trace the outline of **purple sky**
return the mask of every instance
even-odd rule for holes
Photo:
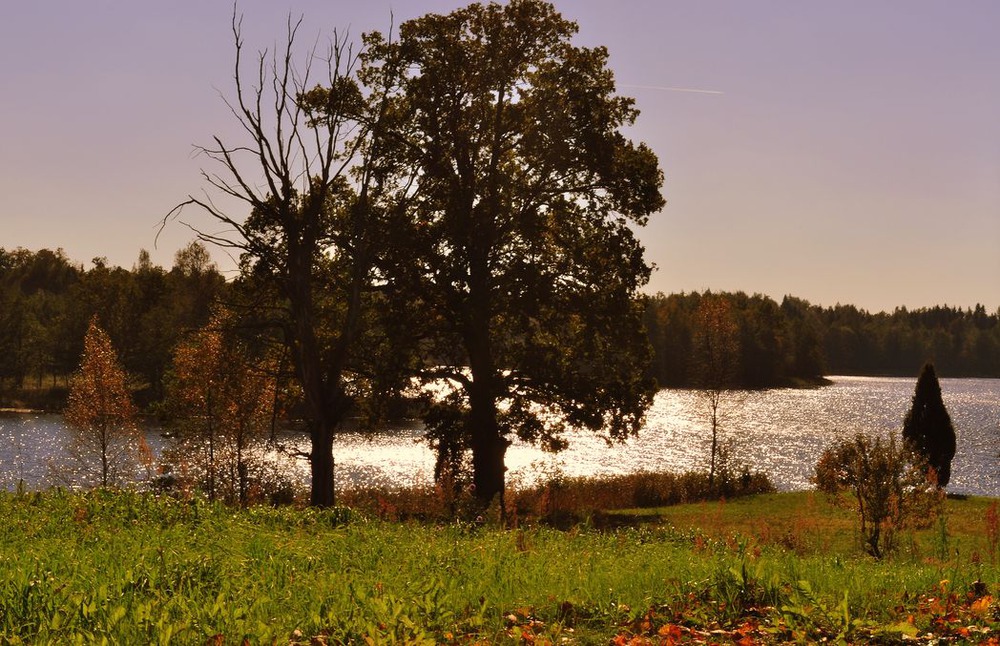
[[[820,304],[852,303],[873,310],[941,304],[1000,306],[1000,37],[1000,2],[895,0],[837,2],[673,0],[557,0],[557,8],[580,24],[579,43],[608,45],[621,92],[635,96],[642,114],[631,135],[653,146],[666,174],[666,207],[640,235],[657,269],[651,291],[742,290],[779,298],[789,293]],[[158,220],[175,204],[203,187],[198,171],[208,160],[192,157],[192,145],[237,132],[219,94],[231,92],[230,2],[220,1],[53,0],[7,3],[0,10],[0,247],[62,248],[77,262],[105,255],[112,263],[131,267],[142,247],[150,250],[155,263],[170,266],[174,252],[193,237],[182,225],[169,225],[154,249]],[[357,34],[432,11],[448,11],[462,5],[438,0],[242,0],[248,50],[270,47],[283,37],[286,15],[305,14],[304,40],[325,39],[334,28]],[[712,90],[708,94],[662,88]]]

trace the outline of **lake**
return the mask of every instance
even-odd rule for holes
[[[736,453],[754,469],[767,472],[780,490],[808,489],[812,468],[823,449],[833,440],[860,432],[898,432],[911,401],[916,379],[832,377],[833,384],[819,389],[783,389],[736,393],[723,403],[723,435],[734,440]],[[664,390],[657,394],[641,435],[625,443],[610,446],[595,434],[570,434],[570,448],[554,456],[518,443],[508,449],[509,478],[525,483],[556,475],[605,475],[647,470],[681,471],[708,468],[708,427],[704,404],[694,391]],[[1000,497],[1000,379],[941,379],[942,393],[957,433],[958,450],[952,465],[950,492]],[[431,482],[434,456],[422,441],[420,425],[415,423],[372,434],[341,433],[335,445],[338,484],[405,485]],[[48,463],[60,456],[68,435],[59,415],[0,414],[0,485],[11,490],[22,478],[29,489],[51,485]],[[156,454],[168,443],[154,427],[147,429],[148,441]],[[308,444],[304,436],[286,438],[304,450]],[[308,476],[308,466],[300,462],[296,467],[303,482]]]

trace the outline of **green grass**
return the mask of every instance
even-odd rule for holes
[[[928,633],[976,642],[1000,635],[1000,569],[984,523],[990,499],[948,500],[945,539],[937,526],[907,535],[894,558],[881,563],[860,555],[854,544],[852,517],[808,493],[766,495],[722,503],[702,503],[644,511],[646,523],[605,531],[582,526],[564,532],[542,526],[510,530],[461,524],[437,525],[364,519],[345,510],[326,511],[256,508],[245,511],[131,493],[92,492],[84,494],[52,492],[41,494],[0,494],[0,643],[178,643],[182,644],[299,643],[598,643],[664,640],[734,642],[747,637],[763,642],[883,639]],[[624,519],[635,521],[641,512],[632,510]]]

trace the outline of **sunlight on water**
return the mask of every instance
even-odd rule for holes
[[[735,395],[723,403],[723,435],[735,441],[737,454],[755,470],[766,471],[781,490],[808,488],[812,468],[823,448],[835,439],[859,432],[898,432],[911,401],[915,379],[833,377],[834,385],[814,390],[783,389]],[[512,481],[528,483],[554,475],[598,475],[650,470],[682,471],[707,468],[709,443],[705,404],[693,391],[667,390],[658,393],[639,438],[610,446],[597,435],[582,433],[569,435],[570,448],[556,456],[516,442],[508,451],[507,461]],[[958,452],[953,462],[950,492],[1000,496],[1000,379],[942,379],[942,391],[958,435]],[[339,435],[334,446],[338,489],[352,483],[379,486],[431,483],[434,463],[432,452],[422,443],[419,425],[414,424],[372,434],[346,433]],[[50,483],[47,463],[60,456],[67,435],[58,415],[0,415],[0,483],[9,489],[22,477],[29,488]],[[298,450],[308,451],[308,439],[302,435],[289,435],[284,439]],[[156,454],[164,443],[159,433],[151,429],[148,436]],[[308,465],[300,459],[295,466],[303,483],[308,479]]]

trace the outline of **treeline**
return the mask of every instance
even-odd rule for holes
[[[862,375],[915,376],[926,361],[934,362],[940,374],[950,377],[1000,377],[1000,311],[989,314],[981,304],[970,310],[943,306],[913,310],[898,308],[891,313],[871,313],[849,305],[822,307],[788,295],[779,303],[766,296],[741,293],[692,293],[650,296],[646,310],[646,322],[654,352],[653,372],[661,386],[680,387],[697,385],[698,363],[696,340],[703,332],[698,313],[705,298],[721,299],[728,305],[727,309],[738,332],[733,362],[739,386],[762,388],[817,381],[822,375]]]
[[[204,325],[209,320],[212,304],[220,300],[228,286],[203,245],[194,242],[176,253],[173,266],[168,270],[152,264],[148,252],[142,251],[131,270],[109,266],[105,258],[95,258],[89,270],[67,258],[62,250],[0,250],[0,392],[6,393],[3,404],[58,406],[64,398],[70,375],[77,369],[83,349],[84,335],[95,313],[117,349],[133,383],[137,402],[144,405],[162,399],[164,376],[169,367],[172,352],[182,334]]]
[[[145,405],[162,400],[164,378],[171,365],[172,353],[182,336],[207,324],[214,304],[233,297],[234,286],[226,282],[202,244],[195,241],[177,253],[170,269],[153,265],[144,250],[131,269],[111,266],[99,257],[86,269],[59,250],[0,250],[0,392],[5,394],[0,404],[27,403],[57,404],[80,360],[85,332],[92,316],[97,314],[133,379],[138,403]],[[725,301],[738,333],[733,363],[738,385],[761,388],[816,381],[829,374],[914,376],[925,361],[933,361],[943,376],[1000,377],[1000,312],[988,313],[981,304],[972,309],[938,307],[873,314],[849,305],[822,308],[795,297],[785,297],[780,304],[767,296],[717,292],[710,297]],[[653,373],[661,387],[697,386],[696,338],[700,335],[698,310],[708,293],[648,296],[645,320],[653,350]],[[31,391],[48,392],[49,401],[31,402]]]

